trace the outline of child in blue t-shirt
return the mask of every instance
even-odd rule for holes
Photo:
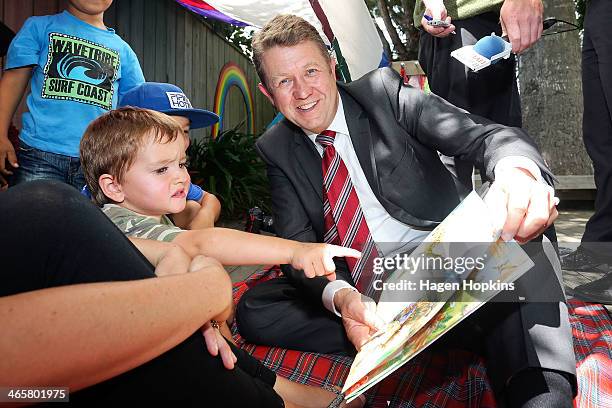
[[[111,29],[104,26],[103,14],[113,1],[105,0],[94,2],[83,0],[69,0],[66,11],[54,15],[29,17],[10,45],[6,61],[6,70],[0,80],[0,175],[13,175],[10,181],[12,185],[36,179],[57,179],[81,189],[85,182],[80,166],[79,155],[80,140],[89,122],[115,107],[119,98],[130,89],[145,81],[137,58],[130,46]],[[31,89],[27,97],[28,112],[23,114],[20,144],[17,154],[7,137],[8,126],[25,91],[29,80]]]

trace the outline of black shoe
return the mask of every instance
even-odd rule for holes
[[[608,273],[603,277],[592,282],[577,286],[573,290],[573,296],[580,300],[605,304],[612,305],[612,273]]]
[[[566,255],[561,255],[561,264],[563,270],[582,272],[609,272],[611,261],[597,257],[597,256],[581,247]]]

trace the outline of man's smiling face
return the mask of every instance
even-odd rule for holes
[[[321,50],[311,41],[304,41],[294,46],[286,47],[275,46],[265,51],[262,59],[266,80],[266,87],[260,84],[260,89],[284,116],[293,123],[302,128],[315,133],[319,133],[328,128],[336,113],[338,102],[338,94],[335,73],[335,60],[321,54]]]

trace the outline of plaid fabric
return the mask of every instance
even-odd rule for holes
[[[571,299],[568,304],[570,312],[570,322],[572,326],[574,349],[577,361],[578,393],[574,401],[574,406],[581,408],[612,407],[612,320],[606,309],[602,305],[585,303]]]
[[[370,407],[392,407],[411,408],[424,406],[446,408],[496,407],[495,398],[487,377],[483,359],[472,353],[460,350],[451,350],[444,352],[438,350],[434,353],[425,351],[365,393]],[[573,332],[578,374],[578,394],[574,401],[575,408],[612,407],[612,321],[605,307],[571,300],[568,305]],[[233,325],[232,330],[239,345],[278,374],[293,381],[316,386],[341,386],[348,374],[352,358],[282,349],[273,347],[252,345],[244,342]],[[260,282],[280,276],[279,267],[272,267],[255,273],[247,281],[234,284],[234,301],[237,302],[245,291]]]

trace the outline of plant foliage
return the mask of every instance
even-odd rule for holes
[[[265,164],[259,157],[254,148],[255,136],[238,132],[233,129],[222,132],[216,139],[192,140],[188,150],[189,166],[192,182],[200,186],[205,190],[215,194],[221,202],[223,216],[235,217],[243,215],[248,209],[257,206],[268,212],[270,211],[270,198]]]

